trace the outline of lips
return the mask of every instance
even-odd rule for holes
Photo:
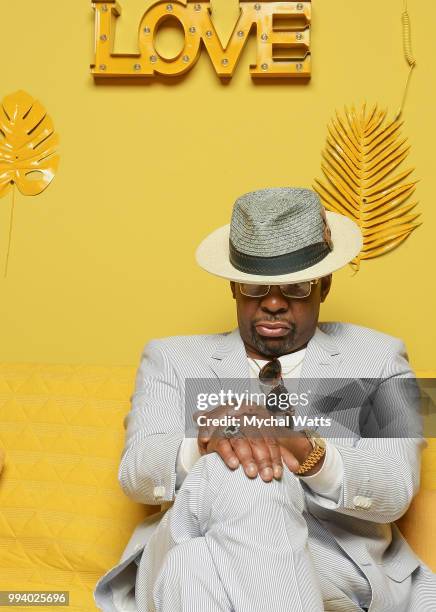
[[[290,327],[288,323],[282,322],[266,322],[261,321],[255,325],[258,334],[262,336],[271,337],[281,337],[287,335],[289,331]]]

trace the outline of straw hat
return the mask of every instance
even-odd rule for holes
[[[235,201],[230,224],[220,227],[207,236],[198,247],[195,254],[197,263],[205,270],[215,275],[237,282],[267,284],[293,283],[323,277],[347,264],[359,253],[362,247],[362,235],[359,227],[348,217],[325,210],[317,193],[310,189],[282,187],[262,189],[244,194]]]

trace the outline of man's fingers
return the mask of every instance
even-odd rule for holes
[[[257,436],[250,438],[250,441],[253,457],[257,465],[261,478],[265,481],[270,481],[274,478],[273,463],[269,447],[263,438]]]
[[[268,447],[272,462],[272,467],[275,479],[281,478],[283,472],[282,463],[282,455],[280,450],[280,446],[276,439],[269,437],[265,437],[264,440]]]
[[[197,444],[199,451],[201,455],[207,454],[207,447],[209,442],[207,439],[207,441],[203,439],[198,438],[197,440]]]
[[[207,444],[218,430],[220,428],[210,425],[203,425],[198,428],[198,439],[203,441],[203,442]]]
[[[217,440],[212,440],[211,443],[207,445],[207,452],[216,451],[230,469],[235,469],[239,466],[239,462],[238,458],[233,449],[228,439],[222,438]],[[209,451],[210,444],[212,446]]]
[[[252,478],[256,477],[258,473],[258,469],[255,461],[253,455],[252,448],[249,441],[245,438],[236,436],[236,437],[229,438],[232,448],[239,460],[243,467],[245,473],[248,477]]]
[[[300,465],[298,461],[292,453],[284,447],[280,446],[281,455],[284,462],[286,464],[290,471],[294,472],[294,473],[299,469]]]
[[[213,432],[208,428],[204,427],[206,428],[201,428],[198,433],[198,440],[202,442],[207,444],[210,440],[212,436]]]

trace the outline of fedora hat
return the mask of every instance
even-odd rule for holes
[[[235,201],[230,223],[215,230],[200,243],[195,254],[196,260],[200,267],[213,274],[237,282],[267,284],[293,283],[323,277],[349,263],[362,249],[362,235],[359,227],[349,217],[325,210],[317,193],[311,189],[282,187],[261,189],[244,194]]]

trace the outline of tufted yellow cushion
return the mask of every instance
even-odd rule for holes
[[[426,562],[432,570],[436,572],[436,456],[436,438],[427,438],[428,446],[423,452],[422,458],[421,481],[421,488],[407,512],[397,523],[401,531],[420,558]],[[418,378],[436,378],[436,371],[417,371]]]
[[[401,531],[420,558],[426,562],[432,570],[436,572],[436,474],[436,438],[427,438],[428,444],[422,455],[421,488],[407,512],[397,523]],[[426,370],[416,372],[418,378],[436,378],[436,370]]]
[[[5,466],[0,478],[0,590],[51,589],[70,591],[70,612],[96,611],[92,593],[97,579],[117,562],[135,526],[148,514],[157,510],[130,501],[123,493],[117,481],[118,466],[124,442],[123,418],[130,408],[130,399],[134,386],[136,367],[104,367],[28,364],[0,364],[0,447],[6,450]],[[433,551],[435,539],[434,527],[430,523],[436,490],[436,440],[432,440],[423,457],[422,478],[423,490],[400,524],[415,550],[436,571]]]
[[[72,367],[64,365],[0,364],[0,447],[6,449],[6,462],[0,478],[0,589],[70,590],[70,612],[96,610],[92,594],[97,579],[118,560],[135,526],[149,513],[156,510],[130,501],[121,490],[117,480],[117,470],[124,442],[123,417],[130,408],[129,399],[134,386],[135,367]]]

